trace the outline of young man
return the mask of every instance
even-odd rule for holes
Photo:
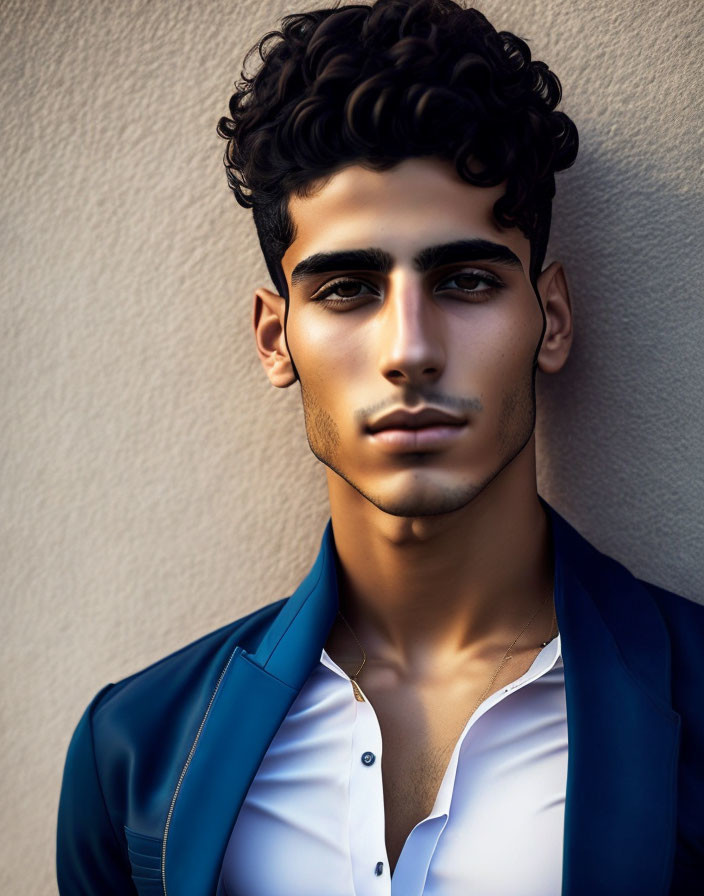
[[[372,6],[352,6],[292,16],[260,43],[263,66],[240,83],[218,131],[228,139],[227,171],[238,202],[251,208],[276,292],[260,286],[254,296],[253,321],[258,355],[274,387],[300,385],[309,445],[326,468],[331,514],[315,564],[295,593],[221,629],[97,695],[80,722],[69,750],[59,813],[58,871],[61,894],[167,894],[171,896],[417,896],[558,896],[694,894],[704,878],[704,711],[701,705],[704,608],[638,579],[595,549],[536,494],[535,374],[559,372],[571,349],[572,319],[565,273],[557,261],[543,270],[555,173],[577,156],[577,128],[556,108],[560,83],[517,36],[495,31],[481,14],[446,0],[380,0]]]

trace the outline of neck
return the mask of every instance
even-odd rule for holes
[[[337,555],[340,607],[369,656],[392,656],[398,665],[410,669],[466,652],[480,654],[510,643],[536,610],[540,610],[529,630],[536,646],[547,637],[552,615],[551,589],[554,574],[549,522],[537,495],[534,452],[524,450],[496,478],[460,510],[436,516],[413,518],[391,516],[373,505],[334,473],[329,473],[331,513]]]

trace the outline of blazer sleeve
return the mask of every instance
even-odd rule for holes
[[[56,861],[59,892],[63,896],[138,896],[132,880],[126,850],[118,838],[108,812],[99,777],[93,738],[93,712],[103,696],[113,685],[108,685],[99,692],[85,711],[76,728],[70,743],[65,764],[58,812],[57,849]]]

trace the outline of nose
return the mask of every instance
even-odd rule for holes
[[[422,385],[437,381],[442,374],[446,362],[442,320],[435,305],[424,292],[423,285],[418,275],[401,272],[395,277],[391,277],[384,305],[377,319],[380,368],[383,375],[395,384],[410,385]]]

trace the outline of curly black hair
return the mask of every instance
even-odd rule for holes
[[[562,112],[554,111],[562,96],[560,81],[543,61],[533,60],[527,42],[507,31],[497,32],[481,12],[449,0],[377,0],[371,5],[345,5],[284,16],[280,31],[267,32],[249,51],[229,104],[230,117],[221,117],[216,131],[228,141],[224,158],[228,181],[240,206],[252,208],[259,241],[272,280],[288,306],[288,290],[280,261],[296,235],[288,209],[288,195],[306,196],[312,182],[327,177],[348,163],[383,171],[409,157],[434,156],[453,161],[459,175],[469,184],[492,187],[507,180],[506,190],[492,208],[500,227],[517,226],[531,242],[530,279],[534,286],[545,259],[555,187],[554,172],[571,166],[578,152],[578,133],[574,122]],[[252,76],[244,72],[255,50],[263,63]]]

